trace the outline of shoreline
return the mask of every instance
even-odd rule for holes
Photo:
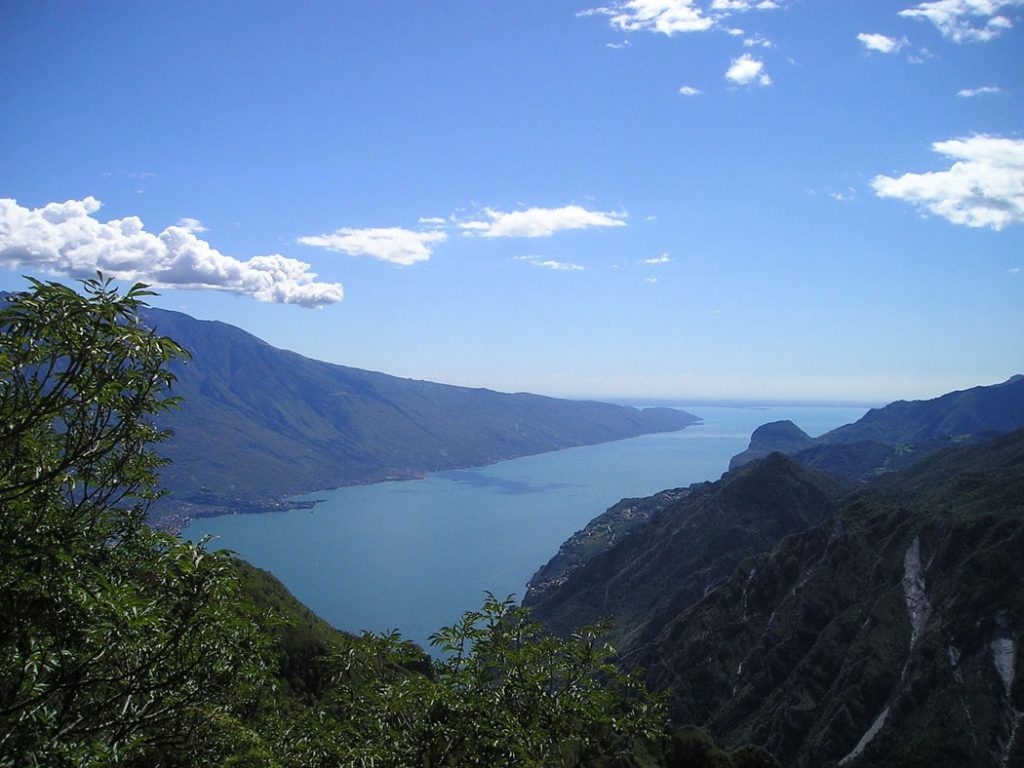
[[[262,514],[307,509],[312,510],[325,499],[299,499],[298,497],[334,491],[345,488],[421,480],[431,475],[447,472],[479,469],[506,462],[580,448],[604,445],[656,434],[674,434],[705,423],[701,417],[691,414],[695,419],[679,429],[651,431],[612,439],[565,446],[548,450],[498,457],[479,463],[442,467],[424,470],[411,470],[374,479],[357,480],[336,485],[288,493],[272,497],[227,497],[211,491],[185,494],[180,501],[173,501],[173,490],[158,506],[157,514],[151,516],[150,525],[156,529],[179,535],[197,519],[246,514]]]

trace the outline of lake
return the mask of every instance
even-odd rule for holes
[[[423,479],[344,488],[298,498],[325,500],[313,509],[196,519],[182,534],[194,540],[209,533],[217,538],[212,546],[234,550],[250,562],[275,574],[299,599],[334,626],[351,631],[400,629],[403,635],[427,648],[429,635],[482,603],[484,591],[521,597],[532,574],[556,553],[561,543],[623,497],[643,497],[665,489],[718,478],[726,469],[730,458],[747,447],[750,433],[762,423],[789,418],[813,436],[858,419],[866,408],[805,406],[719,407],[681,406],[705,422],[678,432],[651,435],[522,458],[480,468],[436,473]]]

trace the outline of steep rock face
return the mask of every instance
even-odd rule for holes
[[[895,477],[886,491],[852,496],[837,519],[785,539],[770,552],[747,560],[719,588],[663,626],[653,641],[628,660],[647,669],[649,685],[672,688],[673,715],[680,721],[702,723],[727,743],[748,741],[764,745],[787,766],[1019,766],[1024,750],[1019,728],[1024,702],[1017,650],[1024,630],[1024,431],[985,446],[948,453],[918,469],[902,486]],[[987,473],[984,484],[975,482],[978,471]]]
[[[537,615],[558,632],[611,613],[620,623],[613,637],[625,665],[645,669],[649,686],[669,690],[674,721],[703,725],[725,744],[757,743],[768,747],[786,766],[1024,766],[1024,687],[1019,650],[1024,631],[1024,430],[983,443],[939,452],[865,490],[842,494],[826,479],[777,454],[728,474],[722,481],[695,486],[603,552],[590,558],[558,586],[542,591],[535,604]]]
[[[753,433],[749,448],[733,458],[729,468],[735,468],[775,451],[787,453],[807,465],[854,481],[869,482],[881,474],[902,469],[937,451],[954,445],[977,443],[1024,427],[1024,376],[1018,375],[998,385],[977,387],[925,401],[897,401],[882,408],[869,410],[858,422],[840,427],[816,438],[809,438],[790,422],[777,422],[760,427]]]
[[[740,560],[768,549],[784,537],[833,517],[844,486],[833,479],[803,467],[778,452],[760,462],[730,473],[717,482],[697,484],[684,491],[669,492],[677,498],[656,508],[650,519],[606,550],[594,554],[567,574],[559,586],[539,589],[548,570],[542,569],[532,581],[524,601],[539,619],[559,633],[609,616],[615,622],[609,639],[627,656],[645,645],[667,620],[700,600],[730,575]]]
[[[569,401],[526,394],[507,394],[405,379],[321,362],[275,348],[237,328],[222,323],[198,321],[181,313],[150,309],[145,318],[158,332],[173,338],[189,350],[193,358],[175,369],[178,379],[173,391],[184,399],[184,408],[168,414],[162,423],[176,434],[160,451],[174,462],[161,473],[177,504],[187,503],[192,513],[231,511],[254,501],[351,484],[412,477],[432,471],[482,465],[509,458],[661,431],[678,430],[697,421],[692,415],[672,409],[637,409],[601,403]]]

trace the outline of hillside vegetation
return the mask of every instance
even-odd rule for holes
[[[703,725],[727,744],[762,744],[786,766],[1012,766],[1024,764],[1022,661],[1018,652],[1024,623],[1024,429],[981,443],[935,451],[900,471],[883,473],[869,488],[854,489],[779,453],[739,466],[720,480],[629,503],[632,508],[654,503],[653,515],[616,541],[580,557],[556,579],[535,576],[526,600],[544,624],[561,633],[570,623],[611,616],[620,660],[627,668],[643,669],[649,687],[668,692],[673,719]],[[564,550],[547,568],[566,562]],[[608,525],[606,516],[590,525]]]
[[[182,516],[268,510],[289,495],[348,485],[417,477],[429,472],[484,465],[506,459],[655,432],[678,430],[698,421],[693,415],[669,408],[640,409],[595,402],[561,400],[529,394],[507,394],[407,379],[321,362],[276,348],[237,328],[223,323],[196,320],[184,314],[149,308],[143,314],[146,324],[183,345],[191,357],[171,363],[176,379],[173,390],[189,407],[159,415],[159,424],[174,433],[159,451],[172,462],[161,471],[161,482],[173,495],[157,508],[160,520],[181,522]]]
[[[177,402],[166,397],[173,381],[169,363],[187,354],[175,342],[148,329],[138,315],[148,291],[137,285],[122,296],[104,280],[89,280],[82,296],[62,285],[38,283],[0,307],[0,670],[0,768],[166,767],[331,768],[350,766],[703,766],[750,768],[774,764],[764,751],[750,746],[723,752],[700,729],[669,729],[662,697],[649,694],[641,680],[614,667],[599,627],[583,628],[567,639],[552,638],[514,602],[487,597],[481,610],[468,613],[433,637],[444,656],[435,661],[396,634],[356,637],[335,631],[295,601],[270,574],[146,525],[146,508],[160,496],[155,473],[165,464],[152,447],[168,436],[153,421]]]

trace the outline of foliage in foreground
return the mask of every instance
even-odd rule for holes
[[[299,760],[303,765],[486,766],[557,766],[590,765],[594,760],[634,754],[642,743],[660,736],[665,718],[660,698],[649,696],[640,684],[605,662],[612,650],[600,642],[598,629],[586,629],[566,641],[552,638],[509,598],[501,601],[489,595],[481,611],[467,612],[458,623],[437,633],[431,641],[445,654],[427,675],[408,672],[421,652],[395,634],[355,638],[346,643],[330,658],[335,683],[314,711],[330,733],[327,752],[310,751]]]
[[[234,601],[235,584],[228,558],[148,528],[143,522],[147,505],[158,496],[155,473],[161,461],[146,446],[163,438],[150,419],[174,402],[166,397],[172,379],[165,366],[184,352],[170,340],[154,335],[138,322],[137,310],[147,292],[137,285],[121,297],[103,280],[89,280],[82,295],[61,285],[36,283],[0,310],[0,617],[0,766],[117,764],[146,751],[174,749],[204,710],[221,711],[239,703],[246,685],[261,675],[261,641],[243,607]]]
[[[149,528],[144,522],[148,505],[160,496],[156,474],[162,462],[149,446],[167,437],[153,425],[152,417],[174,404],[168,363],[187,355],[177,344],[146,329],[137,314],[148,291],[138,285],[121,295],[102,279],[85,281],[82,295],[60,284],[38,282],[0,306],[0,639],[0,768],[12,766],[485,766],[654,765],[665,721],[661,699],[606,662],[611,652],[593,628],[561,641],[545,635],[522,608],[494,598],[433,638],[445,656],[434,664],[396,634],[336,639],[324,653],[306,653],[292,635],[288,649],[281,626],[261,613],[241,589],[239,569],[230,556]]]

